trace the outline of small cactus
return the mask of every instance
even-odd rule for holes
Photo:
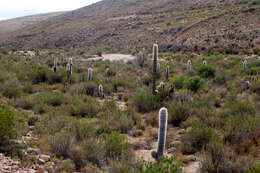
[[[166,141],[166,137],[168,116],[168,110],[165,108],[161,108],[159,112],[159,126],[158,137],[157,152],[153,152],[151,153],[153,157],[157,159],[159,162],[160,158],[161,157],[162,157],[164,153],[165,145]]]
[[[169,81],[169,66],[167,66],[166,69],[166,81]]]
[[[246,81],[245,83],[246,85],[246,89],[249,89],[250,87],[250,81]]]
[[[243,63],[243,68],[244,72],[248,67],[248,63],[247,60],[244,60]]]
[[[110,70],[111,69],[107,68],[106,68],[105,72],[106,70],[106,75],[109,76],[110,76]]]
[[[98,95],[100,98],[104,98],[104,91],[103,93],[104,90],[102,85],[100,84],[98,88]]]
[[[55,58],[54,61],[54,69],[53,69],[55,73],[57,72],[58,60],[58,58]]]
[[[203,65],[207,65],[207,61],[205,60],[203,60]]]
[[[187,68],[188,72],[191,72],[192,68],[191,67],[191,60],[188,60],[187,64]]]
[[[93,72],[92,68],[88,68],[88,80],[93,80],[92,72]]]
[[[138,65],[141,67],[143,67],[144,63],[144,52],[142,51],[140,51],[138,55]]]
[[[158,52],[158,46],[159,45],[155,44],[153,46],[153,94],[156,94],[156,81],[157,67]]]

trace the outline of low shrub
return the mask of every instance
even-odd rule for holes
[[[70,135],[72,134],[61,132],[56,134],[51,138],[51,151],[57,155],[59,157],[68,158],[69,156],[69,152],[74,142],[74,140],[73,136]]]
[[[169,111],[169,118],[168,122],[176,126],[179,126],[181,122],[185,121],[191,114],[190,109],[191,104],[190,106],[188,103],[184,103],[179,101],[176,101],[172,102],[167,106]]]
[[[157,109],[160,105],[160,95],[153,95],[152,91],[150,89],[146,88],[145,89],[141,89],[134,94],[132,98],[132,103],[135,107],[138,112],[142,112],[142,113],[151,111]]]
[[[135,172],[142,173],[177,173],[182,172],[181,163],[177,161],[178,162],[176,162],[174,157],[169,157],[165,156],[160,159],[160,162],[143,162],[139,163],[138,168],[139,169]]]
[[[29,79],[33,82],[31,83],[36,84],[40,83],[45,82],[47,81],[47,77],[48,71],[46,68],[40,67],[37,69],[32,70],[29,74]]]
[[[184,88],[184,84],[186,79],[187,79],[187,76],[183,75],[184,74],[180,74],[176,76],[171,79],[170,82],[174,84],[177,89],[181,89]]]
[[[200,76],[204,78],[215,77],[216,70],[213,66],[209,65],[201,65],[197,70],[197,71],[199,75]]]
[[[15,128],[15,114],[9,110],[10,109],[4,107],[0,107],[0,144],[15,136],[16,133]]]
[[[10,98],[12,98],[20,96],[22,92],[21,89],[14,86],[8,86],[4,88],[3,93],[4,96]]]
[[[198,76],[193,76],[195,77],[191,77],[184,81],[186,82],[184,83],[186,88],[190,90],[195,92],[201,88],[203,84],[203,80]]]
[[[203,123],[199,121],[195,122],[194,122],[192,126],[192,130],[188,132],[185,133],[182,138],[183,146],[182,151],[184,154],[189,153],[194,153],[197,151],[199,151],[209,143],[211,139],[214,134],[214,132],[212,128],[207,126]]]

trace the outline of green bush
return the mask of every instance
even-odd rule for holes
[[[15,116],[13,112],[11,112],[8,108],[2,107],[0,107],[0,144],[5,141],[15,136],[16,133],[15,128],[15,124],[14,120]]]
[[[199,75],[200,76],[204,78],[215,77],[216,70],[213,66],[209,65],[201,65],[197,70],[197,71]]]
[[[152,91],[150,89],[146,88],[145,89],[141,89],[136,93],[133,95],[132,102],[138,112],[142,112],[142,113],[151,111],[157,109],[160,105],[160,96],[158,95],[153,95]]]
[[[59,157],[68,158],[69,156],[69,152],[73,144],[74,140],[74,139],[70,134],[62,132],[56,134],[51,139],[51,151],[57,155]]]
[[[167,106],[169,111],[169,118],[168,122],[176,126],[179,126],[180,123],[186,120],[187,120],[187,118],[191,115],[190,106],[188,103],[184,103],[179,101],[175,101],[173,102],[172,102]]]
[[[212,137],[214,134],[214,130],[210,127],[207,126],[203,123],[199,121],[198,121],[194,123],[193,123],[191,131],[185,133],[182,138],[183,146],[182,150],[184,154],[185,153],[196,153],[194,152],[199,151],[205,147],[210,142]]]
[[[79,97],[73,97],[74,99],[70,105],[69,106],[69,112],[71,116],[90,117],[88,118],[97,116],[98,110],[97,103],[93,100],[89,98],[87,100],[89,101],[85,102]]]
[[[177,89],[182,89],[184,87],[184,83],[187,78],[188,77],[182,74],[180,74],[176,76],[171,79],[170,82],[174,84]]]
[[[8,86],[4,88],[3,94],[5,97],[12,98],[20,96],[22,92],[21,89],[14,86]]]
[[[66,76],[65,72],[61,71],[61,72],[59,71],[55,73],[51,71],[52,72],[47,73],[47,82],[50,84],[60,83],[63,82],[66,78]]]
[[[166,156],[161,158],[160,162],[143,162],[139,163],[138,167],[138,171],[135,172],[142,173],[177,173],[182,172],[181,163],[177,161],[178,162],[176,162],[174,157],[168,157]]]
[[[122,135],[118,132],[113,132],[110,134],[103,133],[102,136],[103,137],[106,154],[106,156],[107,156],[114,159],[119,159],[128,153],[128,149],[130,145],[127,141],[125,136]]]
[[[195,77],[191,77],[186,80],[185,81],[184,83],[186,88],[190,90],[195,92],[202,87],[203,83],[203,80],[198,76],[193,76]]]
[[[222,85],[225,84],[228,79],[228,74],[226,70],[222,69],[220,69],[216,74],[216,76],[214,80],[214,82],[218,84],[218,85]]]
[[[47,75],[48,71],[47,73],[48,70],[42,67],[37,68],[39,69],[35,69],[29,73],[29,77],[33,84],[37,84],[39,83],[46,82],[47,80]]]

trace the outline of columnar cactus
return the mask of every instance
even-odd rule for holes
[[[191,72],[192,69],[191,64],[191,60],[188,60],[187,64],[187,68],[188,72]]]
[[[152,156],[156,158],[159,162],[160,161],[160,157],[162,157],[164,153],[165,146],[166,140],[167,125],[168,117],[168,110],[165,108],[161,108],[159,112],[159,126],[158,137],[157,152],[152,152]]]
[[[66,68],[67,74],[68,80],[72,74],[72,59],[71,57],[68,61]]]
[[[205,60],[203,60],[203,65],[207,65],[207,61]]]
[[[142,51],[140,51],[138,55],[138,65],[141,67],[143,67],[144,63],[144,52]]]
[[[100,84],[98,88],[98,94],[100,98],[104,98],[104,91],[103,93],[104,90],[102,85]]]
[[[169,79],[169,66],[167,66],[166,69],[166,81],[170,80]]]
[[[88,68],[88,80],[92,80],[93,79],[92,72],[93,72],[92,68]]]
[[[56,74],[57,70],[58,62],[58,58],[55,58],[54,61],[54,71]]]
[[[248,63],[247,60],[244,60],[243,63],[243,68],[244,72],[248,67]]]
[[[110,69],[108,68],[107,67],[105,71],[107,76],[110,76]]]
[[[160,83],[157,87],[158,89],[162,89],[164,86],[165,85],[164,82],[160,82]]]
[[[156,94],[156,80],[157,66],[158,52],[158,46],[159,45],[155,44],[153,46],[153,94]]]
[[[160,65],[161,67],[160,63],[157,63],[157,70],[159,73],[160,69]]]
[[[249,89],[250,87],[250,81],[246,81],[245,83],[246,85],[246,89]]]

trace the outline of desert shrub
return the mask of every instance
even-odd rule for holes
[[[176,101],[172,102],[167,106],[169,111],[169,118],[168,122],[176,126],[179,126],[180,123],[186,120],[187,120],[187,119],[191,114],[190,109],[190,105],[187,103],[183,103],[179,101]]]
[[[4,107],[0,107],[0,144],[5,141],[15,136],[16,133],[15,128],[15,114],[9,110],[10,109]]]
[[[176,76],[171,79],[170,82],[174,84],[177,89],[182,89],[184,87],[184,83],[187,78],[185,75],[181,74],[180,74]]]
[[[256,173],[260,172],[260,161],[259,160],[254,162],[250,165],[250,167],[248,173]],[[259,3],[260,5],[260,0]]]
[[[52,138],[51,136],[51,151],[57,155],[59,157],[68,158],[69,156],[69,152],[74,142],[74,140],[73,136],[70,135],[72,134],[61,132],[60,133],[56,133]]]
[[[111,134],[103,133],[102,136],[103,137],[106,154],[106,156],[107,156],[114,159],[119,159],[121,158],[129,152],[128,149],[130,144],[127,142],[126,137],[122,135],[118,132],[112,132]]]
[[[102,109],[102,112],[98,113],[101,118],[100,122],[101,124],[101,129],[99,129],[99,131],[104,132],[119,131],[122,133],[126,133],[133,128],[133,127],[136,122],[137,117],[133,110],[129,109],[124,111],[119,109],[114,101],[105,101],[104,105]]]
[[[138,112],[142,112],[142,113],[151,111],[157,109],[160,105],[160,96],[158,95],[153,95],[152,91],[150,89],[146,88],[145,89],[141,89],[134,94],[132,98],[132,102]]]
[[[214,77],[216,72],[216,70],[213,66],[209,65],[201,65],[197,70],[197,71],[199,75],[200,76],[204,78]]]
[[[87,95],[93,96],[95,92],[96,86],[93,82],[88,82],[83,86],[85,87],[85,91]]]
[[[205,157],[202,162],[202,166],[201,170],[202,172],[213,173],[228,173],[230,170],[229,159],[226,155],[222,141],[219,139],[213,139],[208,145],[206,149],[207,151],[207,155],[206,153]]]
[[[17,106],[23,108],[23,109],[27,109],[27,110],[31,109],[35,106],[36,102],[32,99],[34,98],[30,96],[23,96],[17,100],[16,103]]]
[[[253,50],[254,54],[259,55],[260,57],[260,49],[256,48],[254,49]]]
[[[41,103],[53,106],[58,106],[62,104],[63,104],[64,100],[64,98],[61,94],[49,92],[42,92],[44,93],[40,93],[38,96],[34,96],[36,97],[35,99],[38,105],[39,104]]]
[[[136,163],[134,159],[130,157],[131,158],[123,159],[119,160],[121,161],[115,160],[111,160],[109,163],[109,167],[108,165],[107,171],[110,173],[133,173],[137,172],[137,167]]]
[[[135,172],[142,173],[175,173],[182,172],[181,163],[177,161],[176,163],[174,157],[169,157],[165,156],[160,159],[160,162],[143,162],[139,163],[138,168],[139,169]]]
[[[56,73],[55,74],[52,70],[51,72],[48,72],[46,76],[47,78],[47,82],[50,84],[60,83],[64,81],[66,77],[66,76],[65,72],[61,71],[59,71]]]
[[[46,113],[49,109],[48,105],[43,103],[39,103],[41,104],[37,104],[33,107],[33,111],[37,114],[41,114]]]
[[[195,122],[194,122],[192,126],[192,130],[188,132],[185,133],[182,138],[183,146],[182,150],[184,154],[185,153],[194,153],[197,151],[199,151],[209,143],[211,139],[214,134],[214,130],[210,127],[199,121]]]
[[[225,120],[224,135],[224,139],[226,143],[232,145],[234,149],[237,153],[250,153],[251,148],[256,144],[257,138],[258,140],[260,136],[259,127],[260,119],[258,116],[256,117],[249,114],[245,114],[241,115],[237,114],[235,115],[231,115]]]
[[[29,74],[29,78],[32,82],[34,84],[43,83],[41,82],[46,82],[47,80],[47,76],[48,70],[42,67],[40,67],[37,69],[32,70]]]
[[[62,172],[67,173],[76,171],[75,170],[75,165],[72,160],[68,159],[64,160],[62,162],[58,163],[56,167],[55,168],[55,172]]]
[[[95,99],[94,99],[89,96],[74,96],[70,98],[69,104],[68,108],[69,108],[70,115],[74,116],[91,117],[95,117],[99,111],[98,104]]]
[[[4,88],[3,93],[4,96],[10,98],[12,98],[20,96],[22,92],[20,88],[13,86],[8,86]]]
[[[186,82],[184,83],[186,88],[190,90],[195,92],[202,87],[203,83],[203,80],[198,76],[193,76],[195,77],[191,77],[184,81]]]
[[[255,83],[253,83],[250,89],[250,90],[260,96],[260,80],[259,80]]]
[[[218,70],[220,71],[217,71],[214,81],[216,84],[221,85],[225,84],[228,79],[228,74],[226,70],[222,69]]]
[[[254,114],[255,116],[255,109],[253,104],[247,100],[243,101],[230,101],[227,106],[228,106],[226,112],[226,114],[238,115],[249,114],[253,116]]]
[[[40,121],[40,117],[35,115],[30,117],[29,116],[28,123],[29,126],[34,126],[36,122]]]
[[[151,82],[152,84],[152,76],[146,75],[145,75],[142,80],[144,85],[149,86],[150,84]]]

